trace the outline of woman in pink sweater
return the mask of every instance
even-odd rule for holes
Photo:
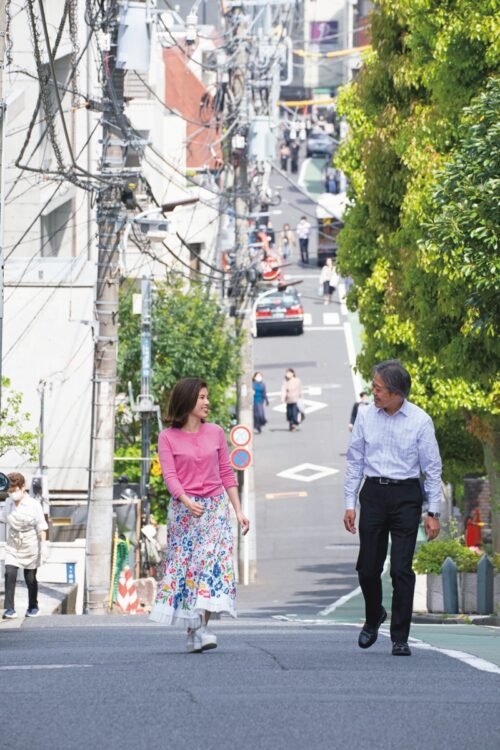
[[[158,451],[164,479],[172,497],[168,512],[168,544],[163,577],[150,617],[153,621],[169,625],[181,620],[187,624],[187,650],[193,653],[217,647],[217,637],[206,627],[212,613],[228,613],[235,617],[235,583],[233,565],[233,548],[227,492],[243,534],[249,531],[249,522],[242,512],[237,487],[237,480],[231,468],[224,431],[219,426],[205,421],[209,410],[208,388],[205,382],[197,378],[185,378],[174,386],[170,398],[167,421],[171,426],[160,433]]]

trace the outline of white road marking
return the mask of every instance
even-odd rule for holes
[[[292,491],[290,492],[267,493],[265,496],[266,499],[280,499],[292,497],[308,497],[308,491]]]
[[[341,606],[354,597],[361,593],[361,588],[358,586],[349,593],[341,597],[330,605],[319,612],[317,616],[326,616],[334,612],[337,608]],[[382,575],[383,575],[387,572],[390,562],[389,556],[387,556],[384,565]]]
[[[490,673],[496,674],[500,674],[500,667],[493,663],[462,651],[444,649],[430,645],[417,639],[410,637],[409,642],[412,647],[416,649],[434,651],[458,660],[476,669]],[[360,625],[350,622],[344,622],[338,621],[334,622],[322,620],[317,620],[313,618],[298,618],[297,615],[273,615],[272,619],[283,622],[292,623],[298,625],[302,624],[307,625],[354,627],[358,629]],[[390,637],[390,633],[382,629],[378,632],[383,636]]]
[[[350,322],[346,321],[344,324],[344,331],[348,356],[348,359],[350,367],[354,391],[356,400],[363,387],[359,373],[355,371],[356,359],[356,355]]]
[[[325,402],[320,402],[307,399],[302,399],[302,411],[307,415],[327,407],[328,406]],[[286,413],[286,404],[280,404],[272,408],[273,410],[281,413]]]
[[[338,313],[334,312],[324,312],[323,315],[323,321],[324,325],[331,326],[338,326],[340,322],[340,318]]]
[[[342,331],[344,330],[342,326],[338,326],[334,327],[335,326],[328,327],[324,325],[322,326],[307,326],[306,330],[307,330],[308,334],[309,332],[318,331]]]
[[[339,296],[340,304],[340,309],[343,316],[348,316],[348,309],[346,303],[346,293],[345,284],[340,283],[338,287]]]
[[[311,396],[320,396],[322,393],[322,388],[318,386],[311,386],[303,388],[303,393],[304,393]]]
[[[1,666],[0,671],[28,670],[44,670],[59,669],[82,668],[90,668],[94,665],[84,664],[59,664],[45,665],[17,665]]]
[[[311,482],[340,472],[339,470],[310,463],[304,463],[283,471],[277,474],[278,477],[304,482]],[[301,472],[314,472],[309,474],[301,474]]]
[[[312,314],[310,313],[304,313],[304,326],[310,326],[312,323]]]
[[[303,388],[303,393],[306,395],[321,395],[322,391],[325,390],[337,389],[343,387],[339,384],[333,383],[330,383],[319,386],[307,386]],[[277,391],[275,392],[270,392],[267,394],[269,398],[281,397],[281,391]]]
[[[500,666],[476,656],[461,651],[450,649],[445,649],[437,647],[415,638],[410,637],[409,642],[412,647],[417,649],[433,651],[444,654],[450,657],[458,660],[478,670],[500,675]]]

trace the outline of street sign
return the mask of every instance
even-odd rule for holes
[[[7,476],[3,473],[0,472],[0,491],[7,491],[7,490],[9,486],[9,480]]]
[[[239,424],[233,427],[230,432],[230,440],[233,445],[237,447],[245,447],[251,442],[252,436],[249,428],[244,425]]]
[[[245,448],[240,448],[238,447],[233,450],[230,455],[230,460],[232,467],[236,470],[245,470],[250,466],[252,462],[252,458],[251,454],[249,450]]]

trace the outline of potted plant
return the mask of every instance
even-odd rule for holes
[[[478,548],[467,548],[457,539],[438,539],[421,545],[414,559],[413,567],[416,573],[427,575],[427,610],[432,613],[444,613],[441,567],[448,556],[456,563],[459,576],[458,585],[459,607],[460,611],[469,612],[476,610],[477,590],[477,565],[482,553]]]

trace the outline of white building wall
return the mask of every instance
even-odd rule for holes
[[[140,276],[149,273],[158,278],[164,278],[167,267],[176,269],[183,274],[189,276],[190,252],[177,236],[178,232],[186,244],[200,244],[203,259],[214,264],[216,256],[216,241],[218,230],[218,206],[219,200],[217,187],[213,183],[208,190],[186,178],[186,143],[187,133],[186,122],[164,106],[165,78],[168,74],[163,57],[163,49],[158,39],[154,42],[149,73],[140,76],[147,82],[147,87],[138,85],[134,97],[127,106],[126,112],[135,130],[145,134],[151,143],[151,148],[146,148],[141,164],[141,171],[150,184],[158,203],[174,203],[198,197],[198,203],[185,206],[179,206],[170,214],[171,232],[164,240],[171,252],[166,249],[159,240],[152,240],[152,254],[160,260],[156,261],[148,255],[140,252],[132,241],[128,242],[125,262],[127,275]],[[201,270],[206,274],[210,270],[201,264]],[[150,203],[145,209],[154,208],[154,203]]]
[[[14,164],[23,144],[39,92],[38,76],[26,8],[21,13],[11,4],[12,19],[11,23],[12,61],[4,71],[4,90],[7,103],[6,134],[4,250],[5,256],[5,308],[3,354],[3,373],[11,380],[12,388],[23,395],[23,410],[32,414],[27,429],[37,429],[40,415],[39,383],[45,381],[45,421],[44,448],[50,488],[60,490],[86,490],[88,478],[93,347],[92,326],[81,321],[92,321],[96,254],[94,213],[91,207],[89,193],[65,181],[54,181],[49,175],[19,170]],[[90,135],[99,117],[81,106],[73,111],[71,94],[62,92],[65,117],[74,155],[82,167],[95,172],[99,145],[99,127],[86,147]],[[48,171],[58,168],[45,131],[44,112],[40,109],[23,162]],[[95,48],[92,42],[79,63],[78,91],[92,94],[97,90]],[[21,470],[30,478],[36,468],[19,455],[10,452],[0,459],[1,471]],[[51,0],[45,7],[52,45],[63,12],[64,0]],[[67,26],[55,57],[56,70],[64,72],[71,49]],[[78,0],[78,34],[80,51],[85,48],[89,29],[84,20],[85,0]],[[62,136],[61,120],[58,116],[56,126],[65,162],[70,163],[69,153]],[[42,32],[41,36],[42,62],[48,61]]]
[[[350,46],[350,41],[348,33],[348,14],[352,12],[353,0],[305,0],[304,13],[304,50],[313,54],[344,49]],[[304,86],[314,88],[335,88],[348,81],[349,76],[345,58],[321,58],[306,55],[304,59]]]

